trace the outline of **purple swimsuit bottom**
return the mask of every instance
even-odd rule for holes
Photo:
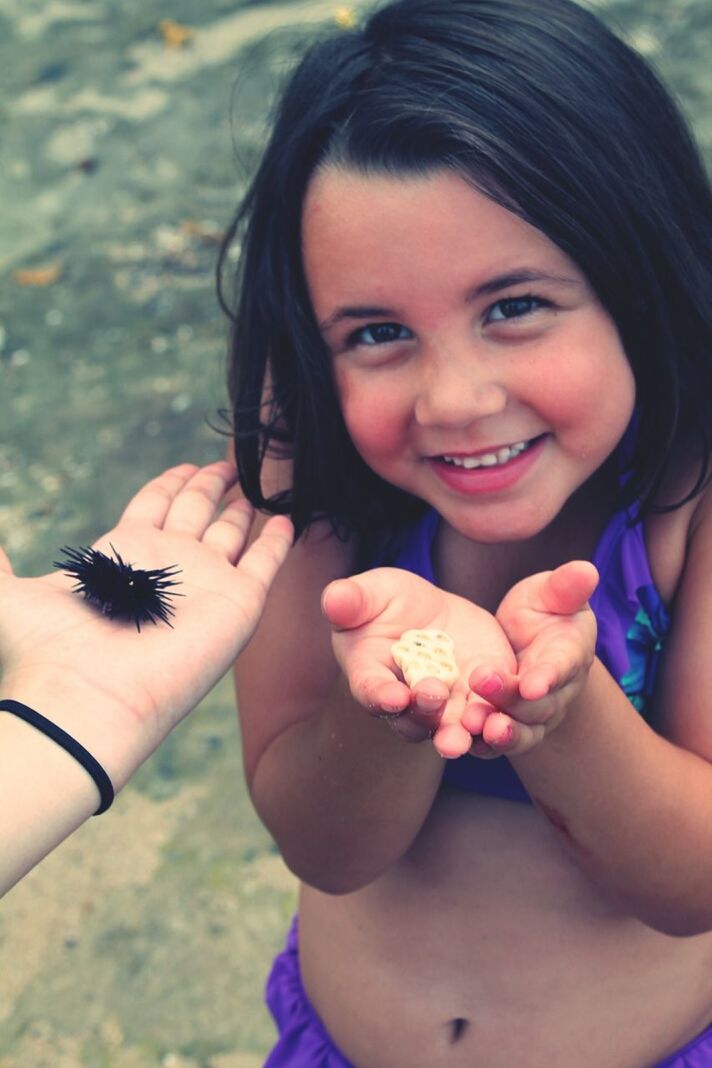
[[[615,513],[604,531],[592,559],[599,572],[600,582],[590,601],[598,626],[597,655],[643,717],[649,718],[656,673],[662,644],[669,628],[669,617],[653,582],[642,527],[627,511]],[[301,982],[298,951],[298,919],[294,919],[285,950],[276,958],[267,984],[266,998],[281,1037],[265,1064],[265,1068],[354,1068],[335,1046],[308,999]],[[531,804],[531,799],[506,757],[486,762],[466,756],[446,762],[443,781],[459,789]],[[413,528],[394,565],[413,572],[434,583],[432,548],[440,516],[429,510]],[[712,1068],[712,1025],[681,1050],[651,1068]]]

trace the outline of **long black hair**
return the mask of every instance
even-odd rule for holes
[[[616,324],[637,383],[637,430],[624,503],[636,500],[643,515],[655,507],[662,479],[683,438],[692,439],[701,465],[690,498],[706,481],[712,442],[712,195],[699,154],[675,104],[646,63],[591,13],[567,0],[397,0],[374,11],[360,27],[333,32],[311,46],[289,79],[277,107],[272,134],[255,177],[230,230],[223,253],[237,234],[242,240],[229,376],[238,467],[244,491],[258,508],[291,514],[299,532],[319,517],[329,517],[336,532],[389,535],[423,505],[375,475],[359,458],[343,423],[327,350],[310,307],[301,256],[301,219],[305,190],[316,168],[334,162],[366,173],[419,174],[450,167],[487,195],[537,228],[577,263]],[[259,473],[267,450],[284,450],[295,462],[292,490],[265,499]]]

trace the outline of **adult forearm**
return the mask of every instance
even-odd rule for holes
[[[10,711],[0,711],[0,895],[9,889],[98,809],[101,797],[97,783],[79,759],[40,728]],[[119,791],[140,764],[148,757],[160,740],[153,723],[143,720],[96,688],[78,685],[70,671],[44,670],[3,676],[1,698],[28,707],[85,749],[104,770],[115,792]]]
[[[636,712],[600,662],[594,662],[586,689],[561,724],[539,747],[511,760],[537,805],[587,873],[643,922],[672,935],[691,935],[712,929],[712,765],[656,734]]]
[[[0,713],[0,895],[8,890],[95,811],[99,803],[98,791],[88,773],[67,753],[44,735],[26,723],[6,713]]]
[[[373,718],[345,694],[340,694],[328,711],[320,710],[287,728],[275,738],[259,760],[249,786],[256,810],[276,840],[287,865],[302,880],[328,893],[347,893],[370,883],[406,852],[427,817],[442,776],[443,762],[428,741],[411,745],[391,731],[386,724]]]

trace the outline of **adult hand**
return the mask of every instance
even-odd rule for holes
[[[254,632],[270,585],[292,542],[292,526],[284,516],[271,519],[249,549],[243,552],[254,512],[245,500],[231,501],[220,514],[218,508],[235,477],[235,468],[223,461],[201,468],[186,464],[170,469],[143,487],[129,503],[115,528],[99,539],[94,546],[109,555],[114,548],[126,562],[145,570],[175,566],[178,570],[172,627],[163,622],[143,624],[140,634],[132,623],[109,619],[72,591],[73,578],[57,571],[37,578],[15,578],[6,555],[0,550],[0,661],[3,666],[3,695],[31,705],[78,737],[96,756],[103,755],[116,788],[224,674]],[[92,749],[92,737],[99,733],[99,743]]]

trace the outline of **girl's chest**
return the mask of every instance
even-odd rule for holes
[[[443,522],[438,528],[433,545],[433,567],[436,583],[448,591],[467,598],[494,613],[505,595],[516,583],[531,575],[552,569],[570,560],[583,559],[596,561],[600,569],[606,565],[606,553],[598,553],[609,524],[617,519],[601,509],[582,509],[580,514],[549,528],[528,542],[486,545],[474,543]],[[696,502],[691,502],[672,512],[655,514],[645,519],[634,551],[642,558],[663,604],[668,607],[672,604],[683,572],[691,522]]]
[[[571,559],[592,559],[604,521],[602,516],[567,532],[561,528],[548,530],[536,538],[525,542],[490,544],[474,543],[443,522],[439,525],[433,545],[432,557],[435,580],[438,585],[450,592],[466,598],[494,613],[505,595],[516,583],[534,574],[554,568]]]

